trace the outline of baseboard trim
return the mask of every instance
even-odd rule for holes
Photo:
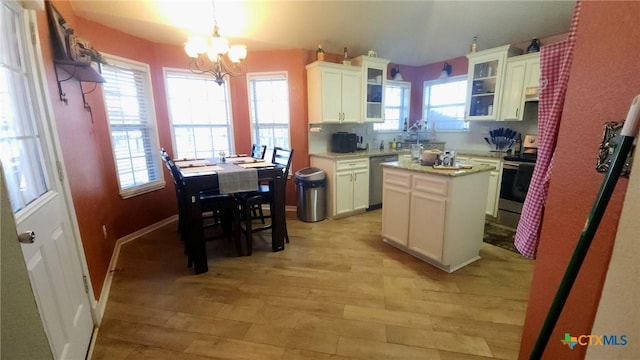
[[[95,305],[94,312],[96,319],[96,326],[99,327],[101,323],[107,303],[113,278],[113,272],[116,268],[121,247],[122,246],[142,236],[177,220],[179,215],[174,215],[170,217],[148,226],[133,233],[127,235],[117,240],[114,249],[109,265],[107,275],[103,284],[100,298]],[[290,212],[296,212],[296,206],[286,206],[285,209]]]
[[[114,249],[109,265],[107,275],[104,281],[99,301],[95,304],[94,313],[96,316],[96,326],[99,327],[101,323],[107,303],[113,279],[113,273],[116,268],[121,247],[123,245],[135,240],[172,222],[177,221],[179,215],[174,215],[172,216],[127,235],[117,240]]]

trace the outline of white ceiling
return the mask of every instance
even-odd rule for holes
[[[478,36],[478,50],[526,41],[532,37],[542,38],[568,32],[575,1],[292,1],[259,0],[227,1],[216,0],[215,4],[216,14],[222,36],[229,38],[231,44],[244,43],[251,50],[296,49],[314,49],[321,43],[327,52],[342,53],[343,47],[348,47],[351,56],[364,54],[369,50],[375,50],[379,56],[403,65],[424,65],[464,55],[468,52],[473,36]],[[70,3],[77,15],[136,36],[155,42],[182,45],[191,33],[211,34],[214,8],[211,0],[133,0],[98,1],[94,0],[75,0]]]

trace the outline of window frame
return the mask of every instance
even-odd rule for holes
[[[260,128],[284,128],[284,125],[278,125],[274,124],[259,126],[255,117],[252,94],[251,82],[254,80],[284,80],[286,84],[287,106],[287,122],[286,126],[287,130],[287,148],[291,149],[291,142],[292,138],[291,133],[291,103],[289,77],[287,71],[275,71],[271,72],[261,72],[247,73],[247,95],[251,138],[252,142],[261,145],[257,140],[258,138],[258,132]],[[273,152],[273,146],[270,147],[267,143],[267,147],[265,157],[270,159]]]
[[[152,180],[145,183],[125,188],[122,185],[118,168],[114,144],[112,123],[109,117],[109,110],[107,105],[106,92],[103,86],[103,96],[105,115],[109,131],[109,135],[111,142],[113,160],[120,196],[124,199],[126,199],[161,189],[166,185],[163,168],[159,154],[160,149],[157,119],[154,100],[150,66],[145,63],[130,59],[114,55],[102,53],[107,64],[100,64],[101,73],[104,73],[104,66],[110,66],[121,67],[130,70],[139,71],[143,73],[144,84],[143,85],[146,104],[147,122],[146,128],[149,134],[149,151],[147,161],[150,161],[154,166],[153,170],[157,178],[156,180]]]
[[[175,131],[176,127],[191,127],[195,128],[200,127],[205,128],[221,128],[221,125],[207,124],[198,124],[194,123],[188,124],[175,125],[173,115],[171,109],[171,104],[168,80],[168,75],[175,74],[179,74],[187,78],[198,79],[203,79],[211,82],[212,85],[219,86],[211,76],[206,74],[196,74],[186,69],[166,67],[163,67],[163,78],[165,89],[165,93],[167,112],[170,128],[172,146],[174,150],[174,158],[183,158],[186,156],[180,156],[178,148],[177,137]],[[227,76],[223,85],[225,89],[225,100],[228,111],[227,122],[226,126],[229,140],[228,144],[229,148],[227,154],[235,153],[235,139],[233,109],[231,95],[230,83]],[[218,155],[216,149],[214,148],[210,150],[214,158]]]
[[[432,86],[454,82],[467,81],[467,74],[463,75],[455,76],[442,79],[429,80],[423,82],[422,117],[423,124],[427,124],[429,120],[428,117],[429,109],[432,107],[427,105],[427,97],[431,92],[430,90]],[[451,103],[447,106],[463,106],[463,117],[460,121],[463,123],[464,129],[443,129],[438,126],[439,122],[435,122],[435,131],[440,132],[464,133],[469,131],[469,122],[463,118],[466,107],[466,94],[467,84],[465,84],[464,89],[465,89],[464,100],[462,103]],[[427,91],[427,87],[429,87],[429,91]]]
[[[43,126],[43,121],[51,117],[51,109],[46,105],[42,74],[43,70],[39,50],[39,44],[32,40],[35,23],[35,13],[24,8],[20,2],[11,1],[1,4],[16,16],[10,20],[15,20],[15,32],[8,31],[8,37],[15,40],[16,53],[9,51],[3,55],[8,56],[14,55],[15,59],[19,63],[17,68],[12,67],[10,63],[6,68],[14,76],[13,81],[19,76],[20,84],[16,86],[8,86],[7,96],[11,99],[4,105],[17,106],[16,113],[20,113],[21,135],[7,136],[2,140],[10,139],[25,146],[21,150],[29,149],[23,152],[14,153],[14,161],[25,160],[24,168],[28,168],[30,176],[26,182],[33,186],[28,186],[26,190],[29,194],[28,198],[16,194],[14,186],[25,179],[10,178],[10,169],[18,167],[13,165],[13,161],[3,161],[0,156],[0,176],[4,176],[11,210],[18,223],[53,192],[59,191],[62,184],[54,181],[56,175],[50,164],[55,163],[55,145],[49,142],[50,130],[47,126]],[[0,150],[3,150],[3,141],[0,141]],[[19,189],[18,194],[26,189]],[[5,132],[4,126],[0,131]],[[28,146],[29,141],[34,145]],[[5,15],[3,10],[0,15]],[[11,82],[11,78],[6,81]]]
[[[376,125],[381,123],[373,123],[373,130],[378,133],[396,133],[400,132],[404,130],[404,126],[409,124],[410,119],[411,107],[411,89],[412,85],[411,82],[405,81],[387,80],[386,82],[385,91],[386,93],[387,87],[391,86],[403,89],[406,93],[404,100],[405,103],[400,106],[400,117],[397,129],[376,129]],[[389,96],[385,93],[385,102],[384,106],[385,116],[385,122],[387,121],[386,112],[387,107],[390,107],[388,102]],[[404,110],[406,106],[406,114],[403,114]],[[403,116],[406,121],[406,123],[402,121]]]

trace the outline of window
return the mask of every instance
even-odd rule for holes
[[[39,106],[34,106],[37,102],[34,86],[32,56],[28,51],[29,38],[26,34],[23,13],[20,3],[12,2],[3,2],[0,6],[0,52],[0,159],[3,165],[12,211],[16,213],[48,191],[47,179],[43,170],[45,166],[41,144],[41,140],[36,121],[41,115]]]
[[[272,151],[275,146],[287,148],[290,148],[289,127],[289,102],[287,73],[255,73],[248,75],[249,99],[249,106],[252,129],[252,142],[262,145],[267,145],[267,152],[264,158],[271,158]]]
[[[460,76],[441,80],[431,81],[424,82],[424,92],[423,113],[424,121],[434,124],[437,131],[467,131],[470,125],[465,120],[465,106],[467,82],[466,76]]]
[[[151,84],[148,65],[125,59],[106,56],[107,64],[102,65],[102,74],[106,81],[103,86],[103,90],[109,125],[116,168],[121,196],[125,199],[137,195],[158,189],[164,186],[159,155],[159,150],[154,106],[151,91]]]
[[[385,119],[384,123],[374,123],[372,128],[376,131],[394,131],[392,132],[402,131],[405,125],[408,124],[409,119],[411,83],[389,80],[386,82],[385,95]]]
[[[188,71],[173,69],[174,70],[165,69],[165,79],[168,108],[174,143],[175,158],[208,158],[218,156],[221,151],[228,155],[234,152],[232,141],[231,111],[227,81],[219,86],[211,76],[194,74]]]

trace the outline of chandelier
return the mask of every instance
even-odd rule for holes
[[[206,38],[199,36],[191,36],[185,44],[185,51],[191,59],[189,66],[190,71],[197,74],[210,74],[215,77],[215,82],[221,86],[224,82],[224,76],[238,76],[243,74],[247,71],[242,61],[247,57],[247,49],[245,45],[235,45],[229,46],[228,40],[220,36],[216,15],[215,4],[213,1],[214,21],[213,32],[210,38]]]

